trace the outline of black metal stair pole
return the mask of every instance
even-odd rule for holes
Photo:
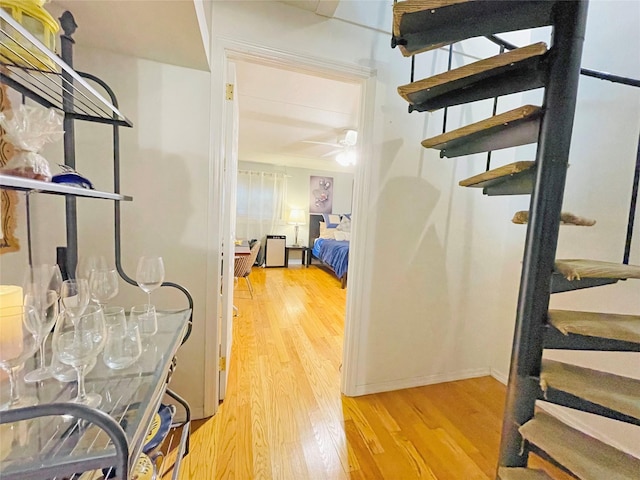
[[[500,466],[517,467],[527,466],[528,451],[522,448],[522,438],[517,429],[533,416],[538,385],[534,378],[539,375],[543,344],[543,331],[548,309],[551,279],[554,263],[574,115],[587,10],[587,1],[566,1],[557,3],[553,21],[554,29],[550,65],[544,99],[544,116],[541,124],[536,158],[537,168],[535,185],[530,204],[530,218],[527,231],[512,353],[499,459]]]

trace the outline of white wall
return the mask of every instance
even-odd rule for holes
[[[333,213],[351,213],[354,174],[332,171],[325,171],[291,167],[247,161],[239,161],[239,169],[262,172],[275,172],[287,174],[287,197],[285,204],[288,212],[290,208],[299,208],[304,209],[305,213],[309,214],[310,176],[323,176],[333,178]],[[284,223],[278,226],[272,233],[276,235],[286,235],[289,243],[293,243],[294,231],[294,226]],[[299,226],[298,243],[307,244],[309,224]]]

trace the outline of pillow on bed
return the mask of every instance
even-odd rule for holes
[[[350,232],[351,225],[351,221],[348,217],[344,216],[343,216],[339,224],[336,228],[341,231],[346,232]]]
[[[349,241],[350,239],[350,232],[346,232],[342,231],[336,229],[335,234],[335,240],[340,241]]]
[[[326,239],[335,239],[336,228],[328,228],[325,222],[319,222],[320,229],[319,232],[319,238]]]
[[[327,213],[323,214],[322,213],[325,225],[326,223],[327,228],[334,228],[338,226],[340,222],[340,215],[334,214],[325,214]]]

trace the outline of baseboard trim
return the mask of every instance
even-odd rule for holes
[[[348,396],[358,396],[417,387],[440,383],[486,376],[491,374],[490,368],[482,368],[480,369],[472,369],[446,373],[401,379],[387,382],[382,382],[356,386],[354,394]]]
[[[508,374],[502,371],[492,368],[491,369],[491,376],[501,383],[505,385],[507,385],[508,381]]]

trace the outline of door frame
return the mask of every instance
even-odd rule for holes
[[[222,193],[223,198],[222,202],[223,208],[222,214],[223,226],[222,252],[227,261],[222,263],[221,307],[219,311],[219,356],[229,360],[232,346],[234,282],[235,256],[237,189],[239,119],[238,102],[236,94],[225,91],[225,127],[224,148],[225,152],[223,169],[225,189]],[[218,401],[222,401],[225,397],[228,377],[228,368],[218,368]],[[235,85],[237,81],[234,62],[227,62],[226,77],[225,85]]]
[[[224,101],[225,83],[230,62],[239,61],[261,62],[268,65],[357,83],[361,85],[360,134],[359,161],[354,174],[353,209],[354,226],[352,235],[346,305],[341,390],[345,395],[355,395],[357,391],[358,365],[358,346],[366,313],[363,298],[368,298],[367,292],[369,288],[363,274],[366,263],[365,251],[368,241],[363,232],[369,231],[367,209],[369,204],[371,170],[370,163],[364,159],[373,157],[373,118],[376,85],[375,70],[357,64],[338,62],[333,60],[274,49],[228,38],[217,38],[212,53],[212,96],[211,103],[212,153],[210,163],[212,178],[209,201],[212,214],[209,232],[217,236],[211,238],[208,255],[209,281],[220,291],[219,278],[214,277],[215,272],[220,272],[222,249],[218,240],[229,226],[214,223],[225,220],[222,210],[223,187],[231,181],[223,168],[225,133],[229,127],[226,123],[228,103]],[[218,348],[205,348],[205,391],[204,406],[205,414],[213,415],[218,407],[219,363]],[[207,320],[206,337],[208,344],[219,345],[219,323],[222,319],[216,313],[215,318]],[[210,297],[209,302],[214,303],[208,311],[218,312],[218,295]],[[214,381],[210,381],[212,374],[216,377]]]

